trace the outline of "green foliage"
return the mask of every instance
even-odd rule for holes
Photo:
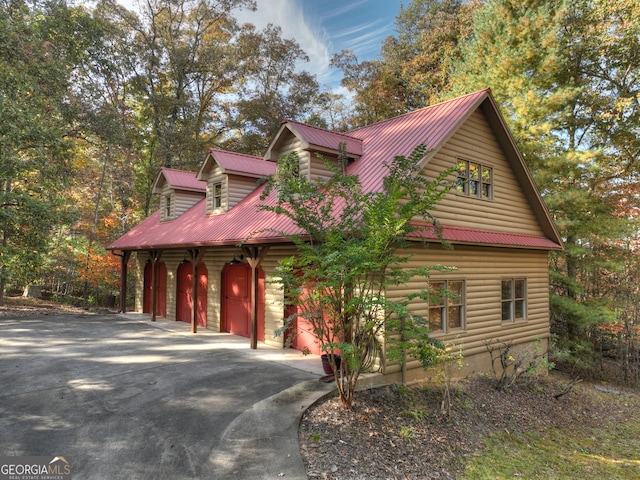
[[[278,269],[284,287],[287,302],[298,307],[298,314],[310,323],[324,351],[328,353],[340,352],[343,366],[335,377],[342,403],[347,408],[351,407],[357,379],[374,343],[382,337],[395,318],[412,318],[407,307],[409,299],[394,301],[385,294],[389,286],[402,285],[415,276],[428,277],[429,267],[416,269],[405,266],[410,256],[402,253],[409,245],[408,237],[421,231],[435,229],[430,212],[451,186],[444,182],[450,172],[445,172],[432,182],[421,173],[421,162],[427,151],[421,144],[408,157],[397,156],[385,167],[388,171],[381,191],[364,191],[357,177],[345,172],[346,156],[343,145],[338,159],[325,159],[325,166],[333,172],[332,178],[313,181],[297,175],[297,155],[293,153],[280,159],[277,175],[270,178],[264,193],[261,208],[287,217],[295,227],[295,231],[281,232],[297,246],[298,254],[280,261]],[[414,323],[416,348],[411,351],[420,355],[425,362],[430,362],[437,344],[428,339],[428,330]],[[420,218],[430,220],[427,224],[411,221]],[[406,323],[404,334],[408,335],[409,329]]]
[[[496,389],[502,391],[507,390],[513,386],[522,376],[534,376],[538,374],[540,370],[551,370],[555,365],[548,358],[548,351],[543,348],[543,341],[539,337],[536,342],[523,348],[516,352],[514,350],[516,346],[511,342],[502,342],[498,339],[485,341],[485,347],[490,355],[492,368]]]

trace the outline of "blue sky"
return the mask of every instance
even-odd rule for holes
[[[359,60],[373,59],[378,56],[382,40],[394,32],[394,22],[400,7],[401,0],[257,0],[257,12],[238,12],[239,21],[250,22],[261,28],[270,23],[282,27],[284,38],[294,38],[310,58],[310,62],[300,66],[306,70],[316,75],[321,85],[337,86],[343,76],[339,70],[329,68],[329,62],[333,54],[344,49],[353,50]]]

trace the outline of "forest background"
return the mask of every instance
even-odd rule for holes
[[[256,8],[252,0],[142,0],[134,13],[112,0],[102,0],[90,6],[59,0],[0,0],[0,300],[35,283],[60,300],[99,305],[118,291],[118,258],[105,251],[105,247],[157,208],[151,189],[161,166],[197,171],[209,147],[262,155],[284,117],[343,132],[482,88],[490,87],[562,235],[566,250],[549,255],[551,316],[556,358],[569,368],[590,376],[615,376],[621,383],[640,386],[640,286],[638,213],[640,206],[640,4],[637,0],[414,0],[402,6],[396,17],[396,33],[384,40],[376,60],[360,61],[350,50],[334,54],[331,65],[341,71],[348,97],[319,84],[316,77],[302,68],[308,57],[295,40],[284,38],[279,27],[240,24],[233,12]]]

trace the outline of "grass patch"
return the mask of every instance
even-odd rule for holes
[[[589,429],[577,427],[573,429],[552,429],[537,433],[528,433],[513,435],[506,431],[488,436],[484,441],[485,449],[470,460],[461,479],[504,479],[511,478],[570,480],[576,479],[601,478],[611,480],[640,479],[640,422],[628,422],[609,426],[605,428]]]

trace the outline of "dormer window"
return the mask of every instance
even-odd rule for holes
[[[165,213],[164,215],[165,219],[170,219],[171,217],[171,197],[167,195],[167,196],[163,197],[165,198]]]
[[[218,183],[214,183],[212,187],[212,192],[213,210],[222,208],[222,183],[220,182]]]

